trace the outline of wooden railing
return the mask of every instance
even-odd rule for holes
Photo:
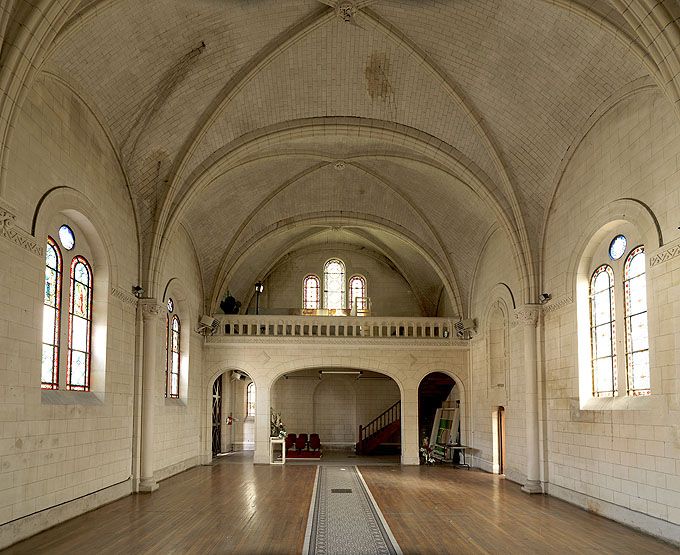
[[[401,419],[401,401],[398,401],[391,406],[371,421],[365,426],[359,426],[359,441],[357,445],[357,450],[360,454],[363,450],[363,447],[366,442],[379,433],[391,424]]]
[[[219,324],[215,335],[239,338],[255,336],[289,337],[354,338],[390,338],[399,339],[410,338],[448,340],[453,341],[455,337],[454,321],[446,318],[372,317],[322,316],[233,315],[214,315]]]

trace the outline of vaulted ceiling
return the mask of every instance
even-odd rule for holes
[[[198,252],[208,307],[229,284],[233,290],[268,271],[277,259],[323,229],[349,227],[357,243],[369,242],[405,272],[413,272],[424,262],[430,267],[419,279],[444,284],[458,310],[463,312],[469,299],[474,270],[490,231],[503,228],[526,275],[535,275],[543,226],[564,158],[591,115],[619,91],[651,76],[636,34],[618,10],[606,0],[425,0],[418,2],[382,0],[346,2],[348,13],[318,0],[85,0],[57,36],[40,70],[69,84],[101,118],[120,154],[133,193],[148,264],[155,239],[180,222],[189,230]]]

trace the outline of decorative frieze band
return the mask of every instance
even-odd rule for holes
[[[551,303],[544,306],[542,310],[546,313],[554,312],[570,305],[573,303],[573,297],[569,296],[565,296]]]
[[[15,226],[16,216],[8,209],[0,205],[0,236],[14,243],[35,255],[44,256],[44,247],[37,242],[34,237]]]
[[[679,256],[680,256],[680,243],[676,243],[676,244],[663,248],[653,255],[650,259],[650,267],[653,267],[659,264],[667,262]]]
[[[111,296],[127,304],[133,305],[137,305],[137,298],[133,295],[115,287],[111,287]]]

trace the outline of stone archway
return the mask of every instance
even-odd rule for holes
[[[445,456],[446,454],[443,449],[439,449],[439,445],[449,443],[461,443],[461,389],[456,387],[457,383],[451,376],[442,372],[432,372],[423,377],[418,386],[418,430],[419,444],[423,445],[425,438],[437,456]],[[444,421],[450,424],[443,425]]]
[[[202,440],[203,450],[202,463],[208,465],[214,456],[234,451],[255,450],[255,418],[253,414],[248,415],[247,398],[247,388],[251,383],[255,389],[255,401],[257,397],[257,392],[253,380],[247,372],[239,369],[225,369],[217,372],[208,380],[206,391],[206,405],[203,436]],[[219,453],[216,451],[219,444]]]
[[[371,453],[399,454],[401,442],[401,422],[400,416],[401,391],[398,383],[388,375],[375,371],[333,367],[315,367],[286,372],[273,382],[270,392],[270,400],[273,411],[280,414],[288,433],[301,434],[319,434],[324,451],[342,452],[347,454],[355,452],[360,437],[359,426],[363,428],[391,408],[390,415],[385,415],[380,421],[373,424],[375,442],[370,447]],[[376,437],[382,429],[382,437]]]

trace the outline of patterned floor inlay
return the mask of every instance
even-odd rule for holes
[[[303,550],[304,555],[368,554],[387,555],[401,555],[401,551],[361,475],[356,466],[338,467],[319,465]]]

